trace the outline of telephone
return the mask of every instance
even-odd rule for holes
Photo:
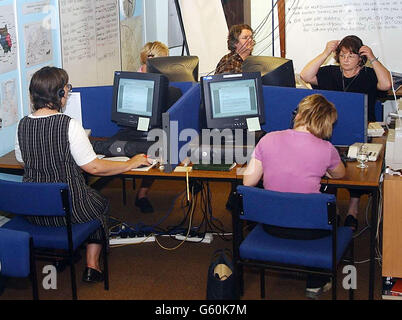
[[[383,146],[382,144],[366,143],[363,145],[367,146],[369,154],[369,161],[376,161],[381,151]],[[355,143],[349,147],[347,157],[352,159],[356,159],[357,157],[358,150],[360,149],[363,144],[364,143]]]
[[[371,122],[368,124],[368,128],[367,132],[369,137],[378,137],[383,136],[383,135],[385,131],[384,129],[379,122]]]

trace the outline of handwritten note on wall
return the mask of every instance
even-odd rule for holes
[[[347,35],[354,34],[361,38],[365,44],[372,48],[375,55],[379,57],[389,70],[402,72],[402,61],[400,57],[400,41],[402,34],[402,0],[323,0],[319,1],[311,0],[289,0],[285,2],[289,9],[286,20],[287,44],[287,57],[293,59],[296,72],[300,72],[304,65],[324,50],[326,43],[331,40],[341,39]]]
[[[121,70],[120,41],[119,26],[118,4],[117,0],[77,0],[73,1],[65,0],[60,0],[60,16],[63,66],[69,74],[71,83],[76,87],[91,86],[111,85],[113,82],[114,71]]]

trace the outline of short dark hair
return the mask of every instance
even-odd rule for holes
[[[237,24],[239,25],[234,25],[230,28],[227,41],[228,49],[231,51],[235,51],[236,49],[236,44],[238,43],[240,34],[241,34],[242,30],[246,29],[247,30],[251,30],[249,31],[253,32],[252,28],[247,24]]]
[[[359,51],[363,44],[362,40],[358,37],[354,35],[351,35],[344,37],[340,42],[338,46],[335,51],[335,59],[338,64],[339,62],[339,55],[342,48],[348,49],[351,52],[359,55]],[[362,66],[366,63],[367,59],[367,57],[363,56],[362,55],[361,60],[359,65]]]
[[[53,67],[46,66],[35,72],[31,79],[29,89],[32,106],[33,110],[38,110],[42,108],[46,108],[53,109],[60,111],[62,107],[61,102],[61,95],[60,97],[61,90],[64,90],[64,86],[68,83],[69,78],[67,73],[64,69]]]

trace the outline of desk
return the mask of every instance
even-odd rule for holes
[[[346,166],[346,174],[344,178],[340,179],[323,179],[321,182],[339,188],[362,189],[371,193],[373,201],[371,218],[370,247],[370,270],[369,299],[373,299],[375,267],[375,238],[378,213],[379,190],[380,178],[382,172],[384,160],[384,148],[376,162],[368,162],[368,169],[360,169],[356,167],[357,162],[348,162]],[[227,181],[233,184],[241,184],[242,176],[238,171],[239,166],[229,172],[213,171],[193,171],[189,172],[189,178],[209,180],[214,180]],[[182,172],[178,172],[166,173],[154,168],[146,172],[138,171],[125,172],[119,176],[134,177],[148,176],[160,179],[185,179],[186,174]],[[1,157],[0,158],[0,172],[4,173],[19,174],[23,174],[23,167],[16,161],[14,151],[13,151]],[[372,143],[381,143],[385,144],[385,138],[375,138]],[[235,220],[235,215],[232,216]]]
[[[402,239],[401,233],[402,225],[402,218],[401,214],[402,200],[401,194],[402,182],[402,178],[398,176],[385,175],[384,182],[384,192],[383,237],[383,252],[382,275],[384,277],[393,277],[402,278],[402,257],[401,253]]]

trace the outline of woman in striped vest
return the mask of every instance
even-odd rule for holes
[[[63,182],[69,185],[72,202],[72,223],[84,223],[94,219],[100,219],[107,235],[107,223],[105,218],[108,208],[108,200],[95,190],[86,185],[82,170],[92,175],[103,176],[116,175],[143,165],[149,165],[148,160],[144,154],[137,155],[125,162],[109,161],[98,159],[86,134],[79,122],[62,113],[72,87],[68,82],[68,75],[65,70],[54,67],[44,67],[33,75],[29,88],[33,113],[23,118],[19,122],[15,148],[17,160],[24,163],[23,182]],[[83,282],[94,282],[103,281],[103,275],[99,263],[99,258],[102,247],[100,243],[100,233],[98,232],[90,236],[86,250],[87,266],[83,275]],[[65,218],[56,217],[37,217],[29,218],[32,223],[47,226],[60,226],[66,224]]]

